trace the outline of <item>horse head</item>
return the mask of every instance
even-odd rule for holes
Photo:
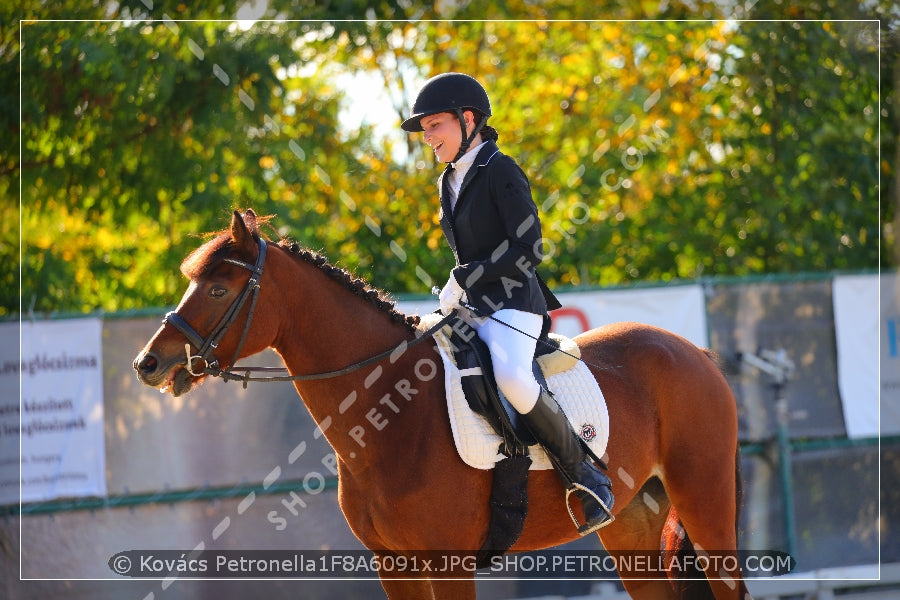
[[[181,271],[190,283],[177,308],[166,316],[162,325],[132,363],[139,380],[146,385],[170,391],[175,396],[182,395],[206,378],[206,366],[226,369],[238,359],[265,349],[274,335],[264,318],[255,319],[252,336],[247,336],[257,296],[265,286],[260,285],[267,244],[260,236],[256,214],[248,208],[243,214],[234,210],[230,228],[221,232],[189,255],[181,264]]]

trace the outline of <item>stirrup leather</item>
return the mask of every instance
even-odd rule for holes
[[[603,501],[591,490],[585,486],[577,482],[573,482],[566,488],[565,502],[571,518],[579,534],[583,536],[598,530],[608,525],[614,521],[615,517]],[[569,496],[577,491],[583,491],[590,495],[610,517],[598,525],[591,526],[590,523],[580,524],[573,510],[569,501]]]

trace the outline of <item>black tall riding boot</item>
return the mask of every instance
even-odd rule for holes
[[[567,488],[567,493],[574,493],[581,502],[586,520],[586,524],[578,526],[579,534],[584,535],[593,532],[612,522],[613,518],[611,510],[614,502],[610,478],[589,460],[580,440],[576,435],[561,408],[551,394],[542,388],[539,398],[532,410],[522,416],[529,428],[547,452]]]

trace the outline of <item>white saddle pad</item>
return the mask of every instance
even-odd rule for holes
[[[492,469],[496,462],[505,458],[498,450],[502,440],[493,430],[485,418],[471,410],[465,398],[459,374],[446,338],[442,331],[434,334],[445,369],[445,385],[450,423],[457,450],[463,461],[470,466],[480,469]],[[606,404],[599,386],[587,366],[580,359],[568,370],[546,377],[548,385],[576,431],[599,458],[604,456],[609,436],[609,422]],[[552,464],[541,446],[533,446],[528,450],[533,462],[530,469],[552,469]]]

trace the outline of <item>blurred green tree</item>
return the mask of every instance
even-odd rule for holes
[[[233,207],[253,206],[259,213],[276,214],[275,227],[388,290],[423,293],[446,273],[451,261],[437,225],[435,179],[440,169],[419,139],[398,130],[419,85],[431,74],[452,69],[473,73],[484,82],[494,101],[501,148],[518,159],[528,173],[543,217],[548,260],[541,268],[553,285],[601,285],[710,275],[872,268],[893,263],[891,222],[896,202],[883,187],[879,212],[878,174],[893,176],[895,136],[881,135],[882,164],[878,164],[879,120],[896,133],[895,105],[878,106],[878,24],[858,19],[890,16],[887,4],[863,9],[822,1],[814,22],[808,10],[766,1],[730,14],[714,1],[590,5],[569,0],[538,4],[514,0],[493,7],[477,3],[321,3],[273,0],[260,6],[269,21],[233,22],[244,2],[224,2],[213,8],[195,8],[179,2],[133,0],[100,7],[27,2],[18,14],[0,14],[1,101],[11,136],[1,141],[0,192],[22,201],[5,203],[0,236],[0,316],[19,312],[17,253],[20,221],[22,305],[24,311],[91,311],[172,305],[184,287],[177,264],[199,241],[197,234],[222,227]],[[355,123],[349,114],[380,101],[392,107],[378,122]],[[367,77],[380,83],[361,98],[351,77]],[[777,22],[727,21],[723,17],[798,20]],[[893,98],[893,79],[882,81],[882,98]],[[21,81],[21,121],[14,117]],[[667,22],[692,16],[721,20]],[[896,64],[896,47],[881,64]],[[23,18],[21,37],[9,24]],[[85,21],[54,21],[63,15]]]

